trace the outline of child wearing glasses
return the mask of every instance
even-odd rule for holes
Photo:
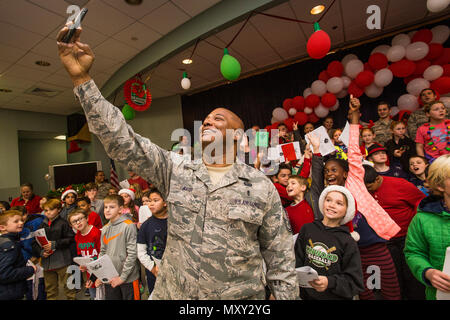
[[[100,251],[101,243],[101,231],[93,225],[89,224],[87,212],[81,208],[77,208],[68,215],[68,219],[71,225],[77,232],[75,236],[75,240],[77,249],[77,256],[88,257],[97,259]],[[87,274],[86,288],[88,288],[91,300],[94,300],[96,295],[96,289],[94,284],[95,280],[94,275]],[[87,268],[84,265],[80,266],[80,271],[86,272]]]

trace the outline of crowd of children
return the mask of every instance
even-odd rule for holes
[[[342,128],[335,128],[331,116],[324,119],[323,124],[336,148],[335,152],[325,156],[320,153],[320,140],[313,132],[315,126],[309,122],[301,128],[295,123],[292,133],[285,124],[279,124],[279,143],[299,141],[304,157],[292,163],[279,163],[277,171],[270,175],[290,222],[295,244],[296,267],[309,266],[317,271],[318,277],[305,288],[300,288],[300,298],[305,299],[378,299],[395,300],[436,299],[437,290],[450,293],[450,275],[442,272],[446,250],[450,245],[450,124],[447,110],[442,102],[429,98],[435,92],[425,88],[424,111],[430,121],[418,127],[416,135],[412,137],[407,123],[390,119],[390,106],[385,101],[378,104],[379,120],[371,127],[361,125],[360,100],[351,97],[349,105],[350,136],[348,143],[341,142]],[[84,278],[84,284],[91,299],[141,300],[143,283],[148,289],[148,295],[152,293],[167,240],[167,220],[170,214],[163,195],[134,172],[130,172],[129,189],[116,190],[106,182],[102,173],[97,172],[95,181],[85,186],[85,194],[79,194],[71,188],[64,191],[59,200],[34,195],[31,184],[21,185],[21,196],[10,203],[0,201],[0,299],[58,299],[60,288],[64,288],[65,299],[75,299],[78,291],[68,286],[68,267],[74,264],[73,257],[89,257],[93,260],[108,254],[119,275],[106,283],[88,273],[85,265],[79,266]],[[44,229],[49,242],[41,246],[33,236],[37,229]],[[254,168],[264,171],[259,154]],[[40,268],[44,269],[40,281],[36,276]]]

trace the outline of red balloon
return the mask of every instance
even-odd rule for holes
[[[343,73],[344,69],[344,68],[341,62],[337,61],[333,61],[328,65],[327,70],[329,77],[341,77]]]
[[[289,131],[293,131],[293,127],[294,119],[292,118],[288,118],[283,121],[283,122],[287,127]]]
[[[442,54],[444,50],[442,44],[436,43],[430,43],[429,46],[429,52],[425,59],[430,61],[433,60],[438,59]]]
[[[392,72],[395,77],[405,78],[413,74],[416,68],[416,64],[412,61],[410,61],[406,59],[403,59],[390,65],[389,68]]]
[[[290,108],[294,107],[293,106],[293,99],[288,98],[283,101],[283,108],[288,112]]]
[[[270,132],[271,128],[273,126],[269,125],[264,128],[267,132],[271,133]]]
[[[294,121],[298,122],[298,125],[303,125],[307,123],[308,119],[308,115],[307,115],[303,112],[297,112],[294,116]]]
[[[310,94],[305,100],[305,106],[313,109],[313,108],[317,107],[320,103],[320,97],[314,94]]]
[[[353,95],[354,97],[358,98],[363,95],[364,91],[359,87],[358,86],[355,82],[356,81],[352,81],[349,86],[348,89],[348,93]]]
[[[368,62],[370,66],[373,70],[379,70],[387,67],[388,65],[388,60],[386,56],[382,53],[381,53],[378,52],[371,55]]]
[[[450,63],[450,48],[444,48],[443,51],[442,55],[438,58],[437,59],[432,61],[432,65],[442,65],[440,66]]]
[[[422,78],[422,76],[420,75],[416,75],[414,74],[410,76],[404,78],[403,80],[406,85],[411,81],[418,78]]]
[[[418,75],[422,76],[425,70],[430,66],[431,66],[431,62],[425,59],[423,59],[416,62],[415,61],[416,67],[416,68],[414,72],[413,71],[413,75]]]
[[[293,107],[298,111],[303,111],[305,107],[305,98],[302,96],[297,96],[293,98]]]
[[[427,43],[427,44],[431,42],[433,37],[432,31],[428,29],[420,29],[422,30],[418,30],[414,35],[411,42],[413,43],[415,42],[419,42],[419,41]]]
[[[308,122],[315,123],[319,121],[320,119],[316,116],[314,112],[308,115]]]
[[[365,63],[364,64],[364,69],[365,71],[369,71],[373,72],[373,70],[369,63],[367,62]]]
[[[331,42],[330,38],[327,33],[322,30],[317,30],[319,31],[315,31],[309,39],[307,43],[307,51],[310,57],[314,59],[320,59],[324,57],[329,51],[331,47]]]
[[[450,93],[450,77],[440,77],[432,82],[430,86],[433,89],[438,92],[439,92],[440,95],[444,95],[445,94]]]
[[[442,66],[444,70],[444,72],[442,76],[445,76],[450,77],[450,64],[445,64],[447,65]]]
[[[321,102],[324,107],[330,108],[334,106],[336,104],[337,100],[336,96],[334,94],[330,93],[325,93],[321,98]]]
[[[370,85],[374,80],[374,75],[372,71],[361,71],[357,76],[355,80],[355,82],[360,88],[364,88]]]
[[[326,83],[327,83],[327,82],[329,79],[330,78],[327,72],[328,71],[323,70],[325,71],[322,71],[319,75],[318,79]]]

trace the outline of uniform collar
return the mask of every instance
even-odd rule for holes
[[[232,169],[226,173],[224,177],[219,183],[215,185],[211,182],[209,173],[206,166],[201,159],[198,159],[184,164],[185,168],[193,169],[195,175],[208,187],[209,192],[212,192],[223,187],[233,184],[239,180],[250,181],[251,177],[247,168],[246,167],[248,166],[237,158],[236,157],[236,162],[232,165]]]

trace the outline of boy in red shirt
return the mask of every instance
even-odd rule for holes
[[[308,185],[307,179],[299,176],[290,176],[288,180],[288,184],[286,188],[287,193],[289,197],[293,198],[293,203],[286,208],[293,233],[294,235],[298,233],[303,225],[314,221],[314,216],[313,211],[309,204],[304,198]]]
[[[403,253],[408,226],[416,213],[416,209],[419,203],[426,196],[419,189],[405,179],[379,175],[377,171],[370,165],[364,165],[365,173],[364,178],[364,182],[368,190],[381,206],[389,215],[401,229],[398,233],[386,243],[393,259],[397,272],[402,298],[410,300],[425,300],[424,294],[425,288],[420,282],[415,279],[406,263],[405,257]]]
[[[101,245],[101,231],[97,228],[89,223],[87,215],[83,209],[77,208],[68,215],[69,224],[77,231],[75,238],[77,249],[77,255],[83,257],[89,257],[97,260]],[[88,287],[91,300],[94,300],[96,295],[96,289],[94,284],[95,280],[95,276],[87,273],[86,289]],[[80,266],[81,272],[86,272],[86,266]]]
[[[77,207],[83,211],[86,216],[88,220],[87,223],[94,226],[98,229],[101,230],[103,226],[102,223],[100,216],[94,211],[91,211],[90,199],[87,197],[83,197],[78,199],[77,200]]]

